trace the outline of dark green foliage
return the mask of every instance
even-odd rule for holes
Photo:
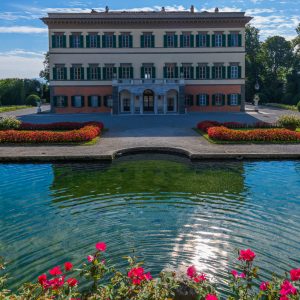
[[[25,103],[26,105],[37,106],[37,102],[40,102],[41,100],[39,96],[35,94],[32,94],[30,95],[26,98]]]

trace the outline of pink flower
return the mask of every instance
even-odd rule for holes
[[[144,269],[141,267],[137,267],[139,268],[132,268],[128,273],[128,277],[132,278],[133,277],[139,277],[143,275],[144,273]]]
[[[88,255],[87,258],[88,262],[93,262],[95,258],[94,256],[90,255]]]
[[[208,294],[207,296],[206,294],[205,300],[218,300],[217,296],[212,294]]]
[[[296,269],[290,270],[290,276],[292,281],[296,281],[300,280],[300,268],[298,269]]]
[[[102,242],[100,242],[96,244],[96,248],[98,251],[105,252],[106,250],[106,246],[107,248],[106,243]]]
[[[65,271],[69,271],[72,270],[73,266],[74,265],[70,262],[65,262],[64,265]]]
[[[239,276],[239,277],[244,279],[246,277],[245,273],[241,273]]]
[[[47,275],[45,274],[41,274],[43,275],[38,276],[38,281],[41,285],[45,285],[44,284],[47,280]]]
[[[53,269],[49,270],[49,274],[53,276],[57,276],[62,274],[62,272],[59,266],[54,267]]]
[[[208,280],[207,279],[206,275],[204,274],[200,274],[202,275],[199,275],[193,278],[194,282],[198,283],[201,282]]]
[[[149,271],[148,273],[144,274],[143,277],[146,281],[147,279],[147,281],[152,280],[152,277]]]
[[[284,281],[281,286],[280,295],[283,296],[291,295],[295,295],[297,294],[297,290],[288,280],[284,280]]]
[[[62,286],[64,285],[65,281],[65,277],[63,276],[59,277],[53,279],[46,282],[46,284],[45,288],[53,288],[51,289],[56,290],[58,289]]]
[[[245,278],[246,277],[245,273],[243,273],[239,274],[236,270],[232,270],[231,273],[234,277],[235,279],[240,278]]]
[[[68,285],[71,287],[73,287],[77,285],[78,283],[77,279],[75,278],[69,278],[67,281]]]
[[[260,290],[265,291],[267,290],[269,286],[269,282],[262,282],[260,285]]]
[[[187,276],[191,278],[195,277],[197,274],[196,268],[193,264],[192,266],[188,267],[187,272]]]
[[[252,250],[248,249],[244,250],[240,250],[239,256],[238,259],[244,261],[248,262],[252,262],[256,256],[256,255]]]

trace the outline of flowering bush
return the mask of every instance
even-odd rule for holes
[[[282,115],[278,120],[278,124],[282,127],[292,130],[296,130],[297,127],[300,126],[300,118],[295,114],[291,114],[293,115]]]
[[[21,121],[19,121],[16,117],[12,116],[4,116],[0,118],[0,130],[17,129],[21,126]]]
[[[84,142],[90,141],[99,136],[103,127],[103,123],[92,122],[87,123],[57,123],[45,125],[41,124],[22,124],[22,130],[10,130],[0,131],[0,143],[53,143]],[[65,129],[68,127],[73,130],[65,131],[46,131],[54,128],[58,128],[61,130]],[[32,129],[30,130],[23,130],[27,127]],[[58,124],[63,124],[63,126],[57,125]],[[40,128],[37,130],[33,128]]]
[[[126,271],[118,271],[113,267],[109,267],[105,256],[106,244],[101,242],[96,244],[94,253],[88,256],[80,269],[74,269],[72,262],[65,262],[63,266],[55,266],[46,273],[40,275],[35,283],[24,284],[19,290],[18,294],[13,294],[4,287],[7,279],[7,275],[0,276],[0,299],[23,300],[48,300],[52,299],[87,300],[174,300],[181,299],[180,291],[184,286],[189,292],[183,299],[206,300],[217,300],[226,299],[219,296],[214,286],[210,281],[207,275],[197,271],[195,266],[188,267],[185,277],[180,277],[174,272],[163,272],[154,280],[149,272],[145,272],[141,262],[137,262],[135,258],[127,257],[129,265]],[[254,264],[256,254],[250,249],[238,251],[237,270],[231,270],[231,279],[228,284],[232,292],[226,300],[300,300],[299,290],[300,286],[300,269],[293,269],[282,278],[274,276],[271,281],[258,281],[258,269]],[[5,269],[4,264],[0,262],[0,272]]]
[[[88,125],[94,125],[98,127],[102,130],[104,127],[103,123],[99,122],[86,122],[82,123],[78,122],[58,122],[56,123],[44,124],[24,123],[21,124],[19,129],[22,130],[51,130],[55,131],[56,130],[60,131],[65,130],[71,130],[80,129]]]

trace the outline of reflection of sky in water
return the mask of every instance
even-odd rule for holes
[[[236,248],[251,247],[259,254],[258,262],[262,267],[263,277],[270,278],[270,273],[266,268],[280,273],[300,264],[300,210],[298,189],[300,185],[300,162],[256,162],[188,163],[188,167],[181,168],[181,163],[155,165],[154,170],[149,170],[149,165],[143,161],[132,167],[116,163],[111,169],[108,165],[102,168],[89,165],[64,166],[40,165],[0,165],[0,254],[11,260],[10,272],[19,279],[32,280],[40,273],[65,260],[71,260],[77,264],[92,251],[95,242],[102,240],[108,242],[108,253],[114,263],[124,267],[124,262],[119,260],[120,256],[128,255],[134,248],[138,256],[145,260],[147,269],[155,273],[167,266],[186,266],[193,263],[202,271],[208,273],[219,281],[228,278],[228,271],[232,266]],[[184,177],[181,181],[188,186],[184,191],[178,180],[175,185],[169,184],[173,191],[169,192],[165,191],[165,181],[176,179],[176,175]],[[143,176],[148,177],[152,174],[159,174],[161,181],[157,178],[141,181]],[[230,187],[230,180],[240,181]],[[212,180],[219,184],[214,189]],[[104,188],[110,182],[112,188]],[[185,177],[190,183],[183,182]],[[127,186],[123,186],[125,177]]]

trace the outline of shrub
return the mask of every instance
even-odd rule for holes
[[[300,113],[300,100],[297,105],[297,108]]]
[[[293,115],[282,115],[278,120],[278,122],[279,126],[292,130],[294,130],[298,127],[296,126],[300,126],[300,119],[297,115],[291,114]]]
[[[25,103],[26,105],[37,106],[37,102],[40,102],[41,101],[40,97],[34,94],[29,95],[25,100]]]
[[[1,118],[0,119],[0,130],[18,129],[20,127],[21,123],[16,117],[12,116],[5,116]]]

